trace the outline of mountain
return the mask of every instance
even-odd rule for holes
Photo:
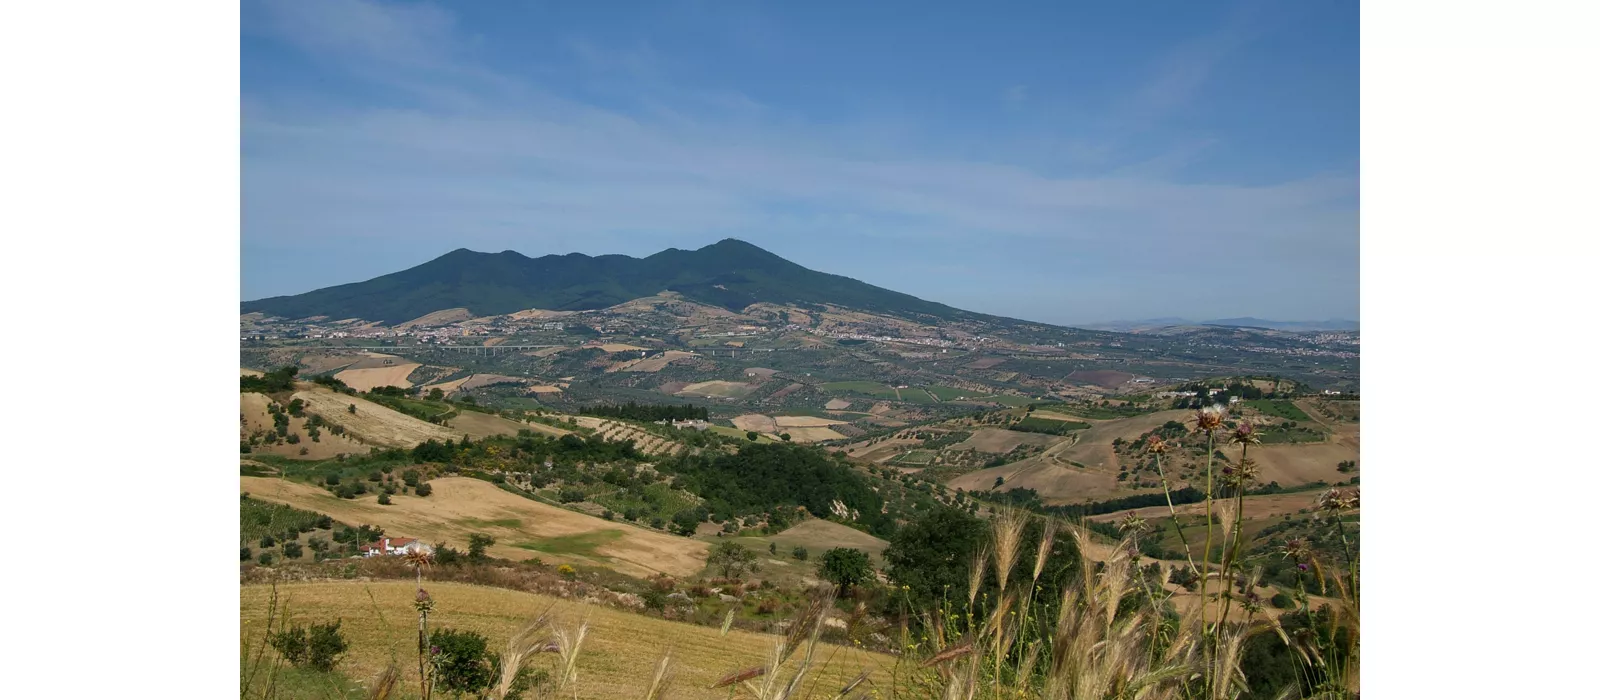
[[[782,304],[828,304],[907,318],[928,317],[944,320],[991,318],[860,282],[854,279],[810,270],[748,243],[732,238],[695,250],[669,249],[641,259],[622,255],[589,256],[578,253],[530,258],[512,250],[492,254],[459,249],[416,267],[361,282],[330,287],[301,294],[242,302],[241,313],[259,312],[291,319],[322,315],[337,319],[354,318],[391,323],[408,321],[436,311],[464,307],[477,316],[499,315],[527,309],[586,310],[603,308],[666,291],[676,292],[691,300],[736,311],[758,302]]]

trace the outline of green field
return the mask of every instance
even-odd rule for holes
[[[743,439],[747,437],[745,431],[730,426],[710,425],[709,430],[718,434]],[[759,434],[757,441],[765,443],[770,442],[777,442],[778,440],[766,434]]]
[[[918,449],[908,452],[890,460],[889,464],[906,465],[925,465],[933,461],[937,454],[935,451]]]
[[[1264,414],[1295,421],[1309,421],[1310,417],[1290,401],[1282,400],[1247,400],[1242,403]]]
[[[938,401],[931,393],[921,388],[912,387],[898,390],[899,395],[899,400],[911,403],[938,403]]]
[[[896,399],[896,390],[882,383],[866,381],[843,381],[823,383],[820,387],[823,391],[831,393],[839,393],[844,392],[855,393],[884,398]]]
[[[621,539],[624,533],[620,530],[599,530],[597,531],[540,539],[528,542],[519,542],[512,545],[519,548],[551,554],[568,555],[576,555],[588,557],[596,557],[596,548]]]
[[[946,386],[935,385],[926,387],[926,391],[935,396],[942,401],[952,401],[962,397],[973,398],[978,392]]]

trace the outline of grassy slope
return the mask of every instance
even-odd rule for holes
[[[424,585],[437,603],[429,619],[430,628],[471,629],[487,636],[496,652],[528,620],[549,609],[565,625],[573,626],[587,618],[591,627],[578,661],[578,698],[622,698],[642,695],[661,652],[671,648],[675,675],[670,698],[728,698],[728,690],[714,691],[708,687],[725,673],[763,663],[778,637],[733,630],[724,638],[717,629],[675,622],[521,592],[463,584],[430,582]],[[416,689],[416,618],[412,603],[416,586],[409,581],[352,582],[282,583],[277,588],[293,619],[308,621],[339,619],[352,648],[339,667],[348,677],[365,680],[377,675],[392,657],[400,662],[404,688]],[[826,697],[863,669],[877,669],[873,677],[883,677],[894,662],[894,658],[841,647],[826,646],[818,648],[817,659],[823,664],[815,694]],[[259,634],[270,596],[269,587],[256,585],[240,588],[241,627],[245,634]],[[536,668],[548,668],[554,655],[536,661]]]

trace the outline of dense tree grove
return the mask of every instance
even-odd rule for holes
[[[671,405],[639,404],[631,401],[620,405],[597,405],[585,407],[579,412],[585,415],[652,422],[666,420],[705,420],[709,418],[708,410],[704,407],[688,405]]]
[[[662,470],[678,474],[679,485],[705,499],[705,506],[711,513],[729,517],[764,513],[785,506],[802,506],[814,516],[824,519],[834,514],[835,500],[850,510],[852,518],[875,534],[887,534],[893,530],[893,521],[882,513],[884,502],[865,477],[851,469],[847,463],[818,449],[785,443],[745,444],[736,454],[710,454],[690,455],[660,464]]]
[[[267,373],[260,377],[240,376],[240,392],[274,393],[292,390],[294,379],[298,372],[298,368],[291,366],[285,366]]]
[[[959,611],[966,609],[970,570],[976,553],[990,538],[989,522],[956,508],[940,507],[924,513],[897,530],[883,556],[886,566],[885,573],[894,585],[902,588],[902,599],[910,610],[934,610],[942,608]],[[1068,585],[1081,560],[1068,538],[1058,535],[1054,539],[1038,582],[1036,604],[1047,619],[1053,619],[1054,613],[1048,609],[1060,600],[1062,587]],[[1042,520],[1034,519],[1024,531],[1013,578],[1030,576],[1043,533]],[[998,585],[993,569],[989,566],[980,588],[979,601],[986,595],[991,602],[995,599]]]

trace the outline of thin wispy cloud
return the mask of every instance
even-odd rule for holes
[[[803,264],[961,306],[965,296],[986,311],[1069,322],[1124,314],[1075,309],[1042,312],[1027,302],[1003,309],[974,286],[1016,277],[993,267],[998,249],[1058,257],[1060,273],[1085,265],[1237,267],[1242,257],[1268,274],[1291,280],[1312,265],[1336,265],[1353,300],[1358,184],[1353,173],[1329,170],[1273,182],[1173,179],[1220,144],[1218,138],[1198,138],[1154,155],[1061,173],[1006,161],[1002,155],[1041,135],[1037,129],[993,138],[994,147],[962,154],[897,145],[936,137],[921,120],[901,117],[891,127],[902,139],[863,141],[861,123],[883,129],[882,117],[824,121],[746,93],[739,85],[680,81],[668,49],[648,41],[606,42],[575,29],[558,48],[577,69],[619,81],[615,92],[570,89],[560,65],[486,59],[505,49],[442,6],[343,0],[307,2],[285,0],[249,4],[250,30],[358,87],[349,97],[330,89],[305,100],[303,90],[244,90],[245,298],[297,291],[389,272],[353,265],[344,278],[298,281],[252,266],[252,251],[268,266],[307,246],[384,244],[414,251],[417,262],[457,247],[526,252],[648,253],[665,246],[696,247],[730,235],[748,240]],[[1127,93],[1133,102],[1152,110],[1175,109],[1198,93],[1237,39],[1210,39],[1176,52],[1194,59]],[[1003,88],[1001,101],[1011,112],[1033,103],[1034,86],[1018,82]],[[1062,297],[1078,296],[1098,271],[1061,282]],[[1044,285],[1052,272],[1034,259],[1017,267]],[[844,251],[904,248],[891,259],[864,259]],[[1149,298],[1122,308],[1157,315]],[[361,85],[384,89],[380,100],[362,96]],[[930,277],[915,272],[918,264],[941,271]],[[989,251],[979,256],[960,252],[977,245]]]

